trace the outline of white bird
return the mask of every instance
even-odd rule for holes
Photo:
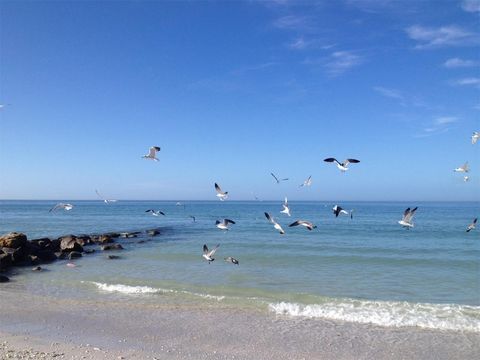
[[[116,200],[110,199],[106,199],[103,197],[101,195],[98,191],[99,190],[95,190],[95,191],[99,198],[103,200],[106,204],[112,203],[118,201]]]
[[[471,224],[469,224],[466,230],[466,232],[470,232],[470,231],[475,229],[476,225],[478,219],[476,217]]]
[[[298,220],[293,223],[289,225],[289,227],[300,226],[298,225],[306,227],[307,229],[311,231],[313,229],[318,227],[311,222],[302,220]]]
[[[278,185],[281,181],[286,181],[290,179],[286,178],[280,179],[276,176],[274,175],[276,174],[271,173],[271,175],[275,180]]]
[[[73,205],[68,203],[59,203],[57,204],[48,211],[50,212],[55,211],[61,208],[67,211],[71,210],[73,207]]]
[[[281,226],[279,225],[269,213],[266,212],[264,213],[267,219],[273,224],[275,229],[276,229],[283,235],[285,233]]]
[[[299,187],[303,187],[307,186],[307,187],[311,186],[312,182],[312,177],[311,175],[300,185],[299,186]]]
[[[232,220],[224,218],[226,219],[221,220],[223,221],[216,220],[216,227],[222,230],[229,230],[229,224],[234,224],[236,223]]]
[[[148,210],[147,210],[144,212],[151,213],[153,216],[157,216],[161,215],[165,216],[165,215],[162,211],[158,210],[150,209]]]
[[[323,160],[326,162],[335,162],[337,166],[337,168],[343,172],[346,172],[348,169],[348,165],[352,163],[359,163],[360,161],[356,159],[347,159],[343,161],[345,162],[340,163],[339,161],[334,158],[327,158]]]
[[[290,209],[288,203],[287,197],[285,197],[285,200],[283,205],[282,203],[283,209],[283,210],[279,212],[289,215],[287,216],[291,216],[290,211]]]
[[[464,176],[463,178],[464,182],[468,182],[470,180],[469,176]]]
[[[469,168],[468,163],[467,161],[466,163],[459,167],[454,169],[453,171],[456,172],[467,173],[469,172]]]
[[[412,222],[414,214],[418,207],[416,207],[412,209],[411,210],[410,207],[405,210],[403,215],[402,220],[398,221],[398,223],[404,227],[408,228],[413,228],[414,226],[413,222]]]
[[[480,137],[480,132],[475,131],[474,133],[473,131],[473,134],[471,138],[472,145],[477,143],[477,142]]]
[[[236,265],[239,265],[239,261],[236,259],[230,256],[225,258],[224,259],[225,262],[229,262]]]
[[[334,215],[335,213],[335,217],[337,217],[341,214],[348,215],[348,212],[341,207],[337,205],[336,205],[332,208]]]
[[[149,148],[149,153],[146,155],[145,155],[141,157],[147,159],[151,160],[158,161],[160,160],[156,157],[156,155],[161,149],[161,148],[157,146],[153,146]]]
[[[215,260],[213,257],[213,256],[217,250],[220,245],[221,244],[218,244],[211,250],[210,251],[205,243],[203,246],[203,258],[205,258],[208,262],[209,263]]]
[[[223,201],[228,198],[228,192],[223,192],[220,187],[216,182],[215,185],[215,189],[217,193],[217,195],[215,196],[219,197],[220,200]]]

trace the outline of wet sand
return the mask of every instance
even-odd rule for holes
[[[475,333],[425,330],[417,328],[390,328],[361,324],[312,319],[295,319],[284,316],[276,316],[266,311],[242,309],[213,304],[206,306],[202,304],[186,305],[160,305],[144,304],[126,299],[107,301],[100,296],[95,300],[75,300],[50,297],[32,296],[25,292],[12,292],[0,289],[0,359],[7,359],[217,359],[471,359],[480,357],[480,333]]]

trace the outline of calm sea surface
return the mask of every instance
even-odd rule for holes
[[[0,233],[15,231],[23,232],[31,239],[47,236],[52,237],[68,234],[87,234],[114,231],[129,231],[162,228],[162,235],[150,238],[144,234],[135,239],[118,239],[126,245],[120,260],[107,260],[101,252],[76,260],[77,268],[67,268],[64,260],[44,266],[49,270],[39,274],[20,268],[10,284],[12,291],[19,286],[31,292],[69,296],[126,298],[130,301],[211,303],[264,308],[274,313],[313,318],[317,317],[371,323],[387,326],[418,326],[443,329],[480,331],[480,228],[466,234],[465,228],[480,212],[479,203],[453,203],[347,202],[339,204],[346,209],[355,209],[353,220],[346,216],[335,218],[331,209],[334,203],[312,202],[290,202],[292,217],[281,214],[281,202],[183,202],[184,207],[171,202],[122,201],[107,205],[98,201],[68,201],[76,206],[70,211],[47,212],[56,201],[0,201]],[[415,228],[408,230],[398,225],[405,207],[419,206],[414,220]],[[215,261],[209,265],[201,256],[203,243],[210,247],[220,244]],[[298,219],[313,221],[319,227],[311,232],[302,227],[289,228],[288,224]],[[229,232],[215,228],[215,220],[225,217],[236,221]],[[287,232],[281,236],[264,217],[264,211],[271,213]],[[167,216],[155,217],[144,212],[150,208],[163,210]],[[233,256],[240,261],[239,267],[223,261],[226,256]],[[143,238],[151,241],[138,243]]]

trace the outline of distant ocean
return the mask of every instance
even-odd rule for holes
[[[211,306],[251,307],[294,317],[323,318],[397,327],[406,326],[480,332],[480,228],[466,234],[465,228],[480,212],[479,203],[458,202],[345,202],[338,204],[348,210],[355,209],[353,220],[346,216],[334,217],[331,209],[335,203],[290,201],[292,217],[281,214],[282,202],[184,201],[180,207],[174,202],[150,201],[121,201],[108,205],[98,201],[70,201],[75,207],[70,211],[47,212],[57,201],[0,201],[0,233],[15,231],[23,232],[31,239],[47,236],[52,237],[68,234],[87,234],[114,231],[129,231],[162,228],[161,236],[117,240],[126,244],[119,260],[107,260],[100,251],[76,260],[77,268],[67,268],[63,260],[44,266],[50,270],[40,274],[31,272],[29,268],[17,268],[11,287],[34,294],[91,299],[103,298],[153,303],[191,304]],[[405,208],[419,206],[414,219],[415,228],[408,230],[397,224]],[[209,265],[201,256],[203,243],[210,247],[220,244],[215,261]],[[302,227],[289,228],[288,224],[298,219],[310,220],[319,227],[311,232]],[[264,217],[265,211],[271,213],[287,232],[281,236]],[[226,217],[235,221],[229,232],[215,228],[215,220]],[[160,209],[167,215],[156,217],[144,212],[148,209]],[[223,261],[226,256],[233,256],[240,261],[239,267]],[[151,241],[138,243],[143,238]]]

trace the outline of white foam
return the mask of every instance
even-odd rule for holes
[[[283,302],[269,304],[269,310],[277,314],[282,314],[297,317],[322,318],[360,323],[366,323],[390,327],[414,326],[423,328],[475,332],[480,332],[480,307],[454,304],[437,304],[379,301],[372,301],[349,299],[342,299],[338,301],[328,301],[322,304],[307,305]]]

